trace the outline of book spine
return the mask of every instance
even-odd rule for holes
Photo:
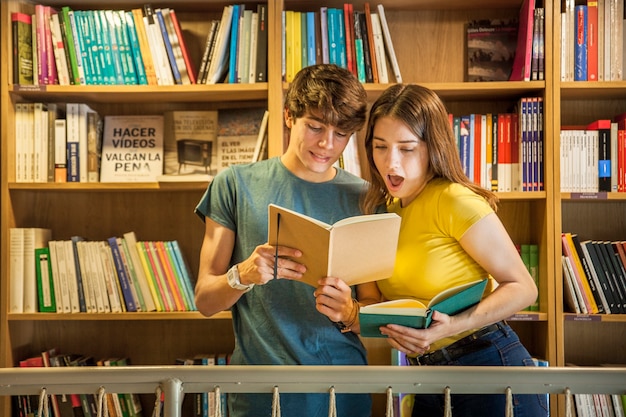
[[[575,10],[576,12],[576,40],[574,48],[575,58],[574,65],[575,63],[574,72],[574,81],[586,81],[588,76],[587,68],[588,58],[588,46],[587,37],[588,33],[587,28],[587,5],[578,5]]]
[[[33,60],[32,37],[32,17],[27,14],[14,11],[11,15],[12,26],[13,68],[13,83],[16,84],[28,85],[33,84]]]
[[[402,77],[401,73],[390,32],[383,5],[378,3],[377,7],[380,21],[382,27],[382,31],[384,36],[385,44],[391,67],[395,77],[396,83],[402,83]]]
[[[133,52],[133,47],[129,35],[129,31],[127,27],[126,13],[123,10],[113,11],[113,16],[115,23],[116,35],[118,39],[118,46],[120,53],[120,57],[122,65],[124,82],[127,85],[135,85],[139,84],[137,68],[135,64],[135,58]]]
[[[133,26],[136,32],[143,65],[148,85],[157,85],[157,81],[155,69],[154,59],[151,51],[143,18],[143,13],[141,9],[136,8],[131,10],[132,16]]]
[[[256,82],[267,82],[267,73],[268,33],[267,10],[267,4],[259,4],[257,7],[258,20],[257,47],[256,70],[255,71]]]
[[[137,306],[131,290],[130,283],[124,267],[119,246],[118,246],[116,237],[111,237],[107,239],[113,257],[115,269],[121,286],[127,311],[132,312],[137,312]]]
[[[168,33],[168,28],[164,18],[162,9],[155,9],[155,13],[156,19],[160,32],[167,56],[169,64],[170,69],[172,73],[175,84],[183,84],[180,69],[178,65],[172,42],[173,40]]]
[[[194,66],[192,61],[189,55],[189,53],[182,28],[174,10],[170,8],[169,12],[170,16],[179,44],[185,66],[189,80],[190,84],[196,84],[197,80]]]
[[[237,52],[239,45],[239,36],[240,16],[242,5],[236,3],[233,7],[232,20],[230,28],[229,60],[228,73],[228,82],[231,84],[237,83]]]

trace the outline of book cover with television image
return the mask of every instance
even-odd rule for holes
[[[164,113],[164,156],[163,175],[159,177],[159,181],[209,181],[216,172],[214,165],[218,126],[218,111],[214,110],[200,111],[172,111]]]

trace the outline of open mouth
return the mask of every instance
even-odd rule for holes
[[[388,181],[392,187],[397,188],[401,186],[404,180],[404,177],[395,175],[387,175]]]

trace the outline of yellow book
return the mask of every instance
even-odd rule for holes
[[[319,279],[328,276],[342,278],[349,286],[389,278],[392,273],[394,265],[401,218],[396,213],[387,213],[353,216],[339,221],[331,225],[310,217],[285,208],[269,204],[269,229],[268,242],[272,245],[279,245],[299,249],[304,255],[294,260],[305,265],[308,269],[300,281],[316,287]]]
[[[567,256],[572,260],[577,282],[581,286],[587,308],[590,314],[597,314],[599,310],[595,301],[580,259],[578,255],[572,238],[572,234],[568,232],[562,234],[564,240],[563,242],[563,246]]]

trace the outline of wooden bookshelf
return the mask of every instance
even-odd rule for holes
[[[205,188],[205,184],[16,184],[14,173],[14,107],[18,102],[86,102],[102,114],[149,114],[171,110],[202,110],[265,106],[269,109],[269,156],[281,155],[283,148],[282,98],[286,86],[281,77],[281,15],[283,10],[317,11],[321,3],[309,0],[268,0],[268,82],[259,84],[164,86],[65,86],[23,87],[11,85],[11,11],[33,12],[34,4],[26,0],[11,0],[1,3],[2,57],[0,87],[1,134],[0,233],[0,367],[13,367],[17,360],[56,346],[63,352],[108,356],[129,356],[133,364],[172,365],[176,358],[198,353],[231,351],[234,343],[229,313],[222,313],[207,319],[196,313],[143,313],[80,315],[8,314],[8,230],[12,227],[50,227],[56,240],[81,235],[96,240],[134,230],[140,240],[178,239],[195,277],[204,227],[193,211]],[[540,252],[540,312],[521,312],[509,320],[533,355],[548,360],[553,367],[572,362],[582,365],[597,365],[607,362],[625,364],[626,317],[617,315],[589,319],[563,314],[560,231],[573,231],[590,238],[623,239],[626,235],[626,196],[610,192],[606,199],[578,199],[559,190],[559,133],[561,124],[581,124],[626,111],[626,82],[560,82],[560,4],[547,1],[545,12],[546,81],[465,83],[465,24],[472,19],[517,18],[522,0],[478,0],[470,5],[464,0],[382,0],[404,81],[423,84],[440,93],[451,113],[503,112],[514,106],[521,97],[536,96],[544,99],[545,163],[545,191],[535,192],[500,193],[501,205],[498,214],[516,243],[537,242]],[[188,37],[193,62],[198,62],[210,18],[219,18],[225,2],[218,0],[191,0],[158,4],[174,8]],[[112,7],[129,10],[145,3],[141,1],[88,2],[51,0],[44,3],[58,7],[67,5],[75,9]],[[389,348],[384,340],[366,340],[371,364],[389,364]],[[366,84],[369,100],[374,101],[388,85]],[[10,401],[0,398],[0,415],[10,415]],[[552,415],[564,416],[564,409],[553,400]],[[324,6],[343,7],[343,0],[327,0]],[[355,10],[363,10],[363,0],[353,1]],[[153,409],[146,398],[144,412]]]

